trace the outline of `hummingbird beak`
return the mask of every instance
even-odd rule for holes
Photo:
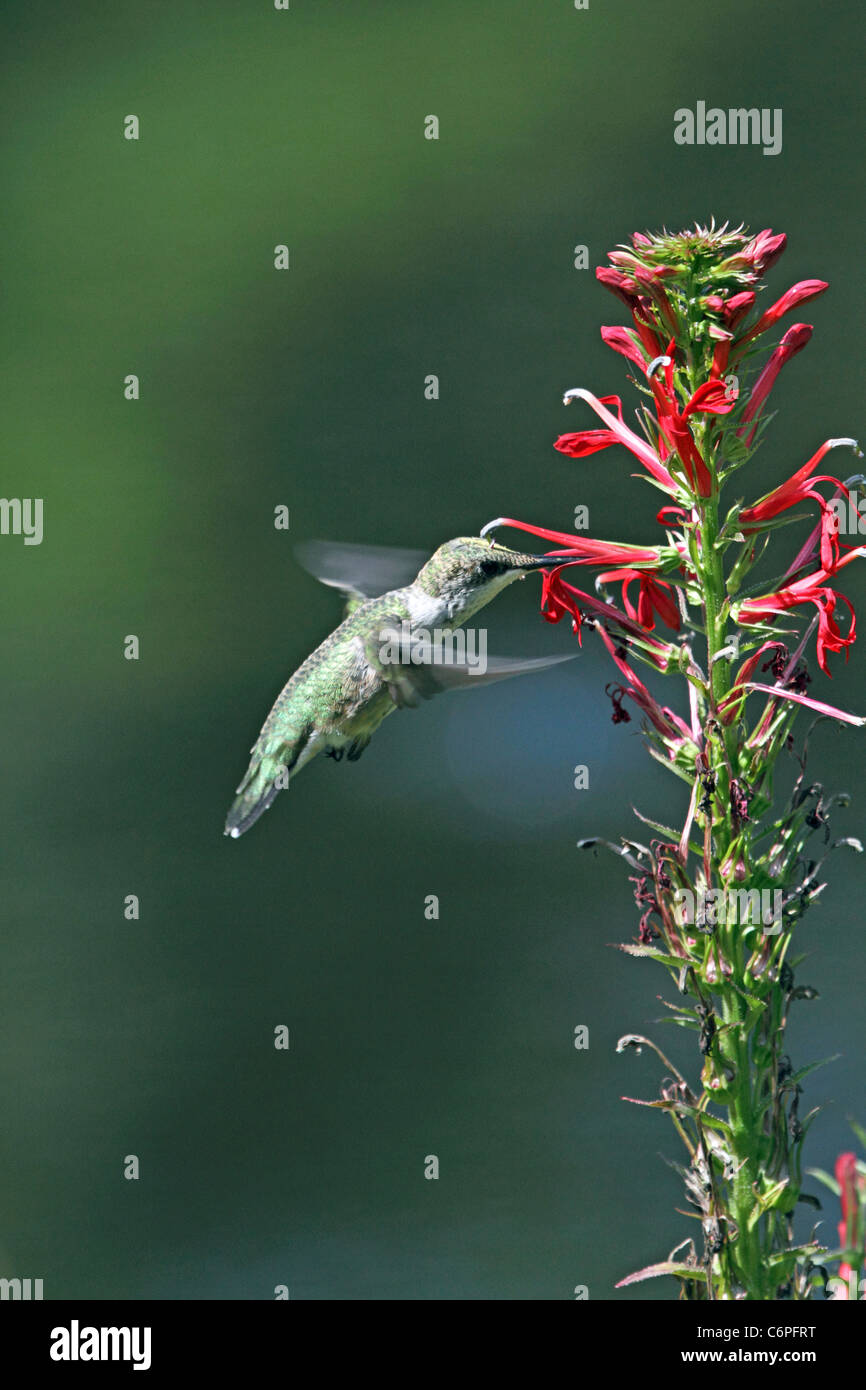
[[[560,556],[542,556],[538,557],[528,557],[516,566],[518,568],[528,570],[551,568],[555,568],[568,563],[568,557]]]
[[[559,557],[549,556],[535,556],[523,555],[517,558],[516,553],[512,552],[515,556],[512,567],[518,570],[530,571],[538,569],[549,569],[556,568],[569,562],[566,556]],[[505,518],[499,518],[487,523],[482,529],[479,535],[483,538],[491,537],[491,543],[496,544],[492,540],[492,533],[498,528],[506,523]]]

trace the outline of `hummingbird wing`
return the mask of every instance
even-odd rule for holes
[[[531,674],[575,658],[572,654],[526,659],[482,656],[480,652],[471,660],[466,656],[455,655],[454,647],[427,639],[413,638],[406,643],[395,629],[392,633],[395,659],[388,664],[376,663],[395,703],[400,707],[417,705],[419,696],[425,699],[457,689],[470,689],[487,685],[516,676]],[[459,639],[463,634],[458,630],[453,636]]]
[[[549,667],[574,660],[577,654],[566,654],[556,656],[526,659],[495,657],[487,657],[485,670],[480,670],[478,666],[466,663],[433,664],[417,668],[423,673],[416,683],[416,687],[425,699],[437,694],[459,689],[471,689],[491,684],[518,676],[535,674]]]
[[[352,613],[362,601],[410,585],[429,557],[426,551],[383,546],[311,540],[295,546],[295,556],[304,569],[323,584],[337,589],[347,596],[346,616]]]

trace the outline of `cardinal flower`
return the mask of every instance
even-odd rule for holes
[[[829,676],[827,653],[847,650],[854,643],[856,636],[856,616],[850,600],[830,587],[828,581],[842,568],[853,560],[866,555],[866,548],[859,547],[849,551],[841,557],[831,572],[821,569],[812,574],[788,584],[776,592],[744,600],[734,605],[733,614],[736,621],[746,627],[773,621],[781,614],[804,604],[814,604],[818,616],[817,655],[819,667]],[[849,609],[850,623],[847,635],[842,634],[834,615],[839,599]]]
[[[662,350],[650,320],[651,297],[640,293],[640,287],[635,279],[631,278],[615,267],[598,267],[596,271],[597,279],[623,302],[631,310],[636,332],[647,349],[651,359]]]
[[[630,665],[626,654],[614,641],[603,625],[599,623],[598,630],[603,642],[627,684],[621,688],[620,699],[627,694],[638,706],[665,741],[669,757],[673,759],[684,743],[692,743],[692,734],[687,724],[671,709],[658,703]]]
[[[588,391],[579,388],[566,392],[565,401],[577,398],[585,400],[605,425],[605,429],[588,430],[560,436],[555,445],[557,450],[572,457],[585,457],[617,443],[625,446],[643,464],[654,479],[671,495],[676,496],[679,486],[664,466],[655,449],[626,425],[622,419],[622,402],[616,395],[598,398]],[[607,407],[611,405],[616,408],[616,416]]]
[[[617,269],[609,267],[597,267],[596,272],[597,279],[631,309],[635,308],[638,298],[638,287],[636,282]]]
[[[756,299],[755,291],[742,291],[726,301],[723,311],[723,316],[727,327],[732,330],[754,304]]]
[[[839,555],[838,522],[835,512],[817,489],[816,484],[822,482],[832,483],[839,493],[849,494],[846,485],[832,475],[816,475],[814,471],[829,450],[838,446],[847,446],[859,452],[857,441],[849,438],[827,440],[808,461],[784,482],[753,505],[742,510],[739,516],[740,525],[746,534],[759,529],[761,523],[769,520],[809,499],[817,501],[821,511],[820,551],[821,567],[830,573],[837,563]]]
[[[743,341],[747,341],[761,334],[770,328],[782,317],[796,307],[820,295],[829,287],[827,282],[815,279],[797,282],[760,317],[754,325],[744,336]]]
[[[548,622],[556,623],[569,614],[572,620],[572,626],[580,641],[582,623],[585,616],[613,630],[633,647],[639,649],[642,656],[663,672],[676,669],[679,657],[679,648],[673,643],[666,642],[650,634],[637,620],[610,602],[576,588],[562,578],[562,570],[558,569],[544,572],[541,605],[542,614]]]
[[[637,333],[624,327],[618,326],[603,326],[600,331],[603,341],[614,350],[639,367],[645,374],[648,359],[640,344],[640,340]]]
[[[738,430],[738,434],[742,435],[748,422],[754,419],[769,394],[782,367],[794,356],[806,346],[812,335],[812,325],[796,324],[787,330],[780,343],[772,354],[752,389],[748,403],[743,413],[743,426]],[[751,444],[755,431],[754,427],[749,435],[747,442]]]
[[[835,1176],[840,1188],[842,1219],[837,1226],[840,1245],[843,1249],[856,1253],[862,1257],[866,1254],[866,1231],[863,1226],[866,1213],[866,1179],[858,1169],[856,1154],[848,1152],[840,1155],[835,1166]],[[848,1261],[841,1261],[838,1276],[850,1284],[854,1271]]]
[[[759,233],[745,246],[733,256],[729,258],[728,265],[745,265],[759,274],[764,274],[779,258],[785,250],[787,238],[785,234],[774,234],[771,229],[765,229]]]
[[[736,676],[730,692],[719,704],[719,715],[723,725],[728,726],[741,716],[746,698],[754,692],[772,696],[754,737],[759,738],[774,721],[776,702],[780,699],[800,705],[842,722],[862,727],[866,724],[866,719],[807,695],[797,688],[797,657],[791,658],[787,648],[783,643],[771,640],[762,644],[741,666]],[[778,684],[772,685],[752,680],[759,666],[765,671],[771,670]]]
[[[652,630],[655,626],[654,614],[657,613],[666,625],[676,631],[680,630],[681,622],[680,612],[670,585],[648,573],[629,568],[622,568],[599,574],[598,579],[599,583],[622,582],[623,606],[629,617],[636,621],[646,630]],[[639,585],[637,608],[631,603],[630,587],[636,580]]]
[[[701,384],[680,411],[673,387],[673,342],[670,343],[667,355],[656,360],[665,373],[662,377],[651,371],[651,384],[655,397],[660,435],[667,446],[677,452],[685,468],[693,489],[702,497],[709,496],[712,490],[712,476],[695,444],[688,422],[691,415],[698,414],[726,414],[735,408],[736,402],[729,394],[721,381],[713,378]]]
[[[563,555],[563,566],[574,564],[597,565],[613,564],[634,567],[670,568],[674,562],[678,563],[676,552],[669,547],[657,546],[640,547],[624,543],[603,541],[540,527],[511,518],[499,518],[483,526],[480,535],[485,536],[504,527],[511,527],[556,543],[562,548],[548,553],[555,556]]]

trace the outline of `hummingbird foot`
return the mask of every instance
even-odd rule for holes
[[[370,741],[370,736],[365,737],[356,737],[347,750],[347,757],[349,761],[356,761],[360,758]]]

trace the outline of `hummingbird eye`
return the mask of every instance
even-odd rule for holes
[[[493,577],[503,572],[503,566],[497,561],[493,559],[484,559],[479,563],[479,568],[482,574],[486,577]]]

